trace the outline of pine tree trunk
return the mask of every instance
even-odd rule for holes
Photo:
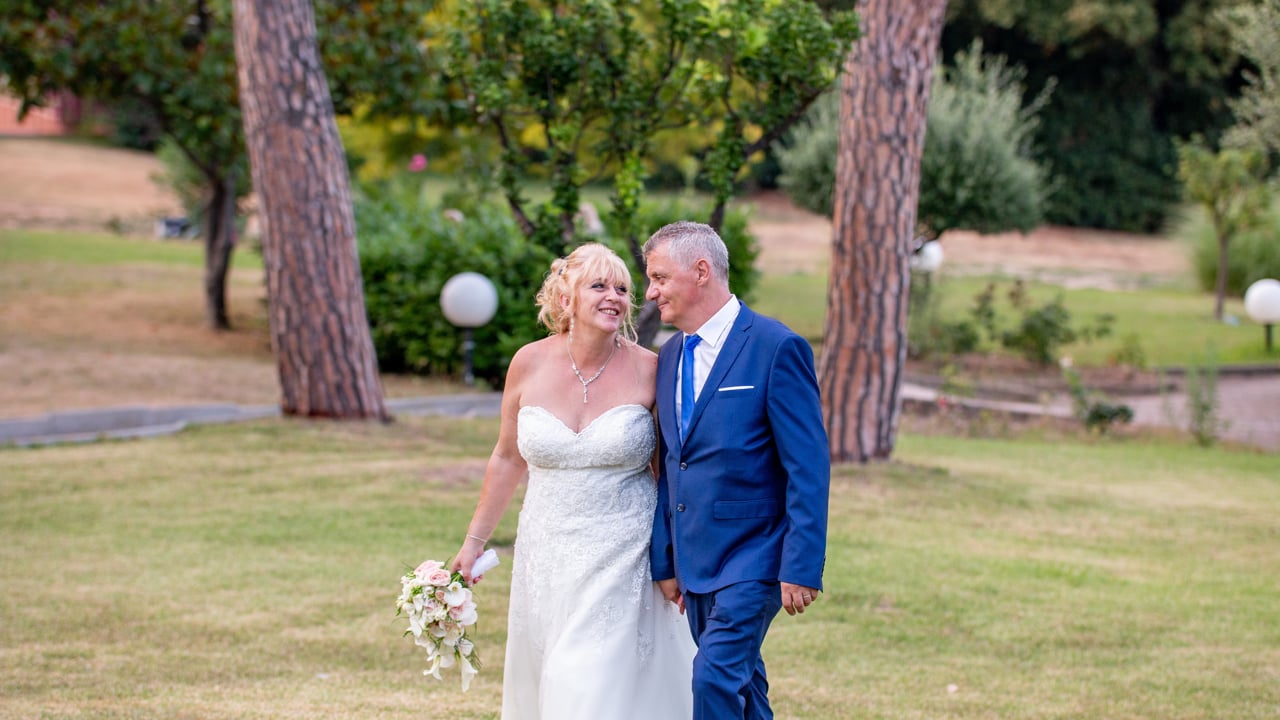
[[[344,418],[387,418],[364,302],[346,160],[334,119],[332,102],[317,50],[314,12],[309,0],[235,0],[233,7],[241,106],[253,180],[260,202],[271,336],[282,388],[282,411],[287,415]]]
[[[946,0],[861,0],[857,5],[863,34],[848,57],[843,78],[834,204],[833,251],[823,347],[819,375],[833,461],[846,462],[888,458],[894,449],[901,405],[900,393],[906,354],[907,304],[910,284],[909,259],[916,226],[920,158],[925,134],[927,102],[945,14]]]

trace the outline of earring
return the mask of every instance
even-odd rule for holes
[[[570,318],[569,333],[569,344],[571,345],[573,341],[573,337],[575,324],[575,319],[571,314]]]

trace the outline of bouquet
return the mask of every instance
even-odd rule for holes
[[[416,645],[426,648],[428,667],[424,674],[441,680],[440,669],[460,665],[462,690],[467,690],[480,665],[474,644],[468,633],[478,620],[477,611],[472,592],[459,572],[451,572],[439,561],[427,560],[401,578],[401,593],[397,601],[397,615],[408,614],[409,624],[404,636],[412,635]]]

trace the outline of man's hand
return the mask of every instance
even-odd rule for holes
[[[685,611],[685,608],[683,596],[679,589],[678,581],[674,578],[656,581],[660,590],[667,600],[676,604],[682,615]]]
[[[781,581],[780,586],[783,609],[791,616],[804,612],[806,607],[816,600],[819,591],[815,589]]]

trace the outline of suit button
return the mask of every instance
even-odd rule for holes
[[[681,470],[687,470],[687,463],[682,462],[679,466]]]
[[[678,512],[684,512],[685,510],[685,505],[681,503],[682,504],[678,504],[676,508]]]

